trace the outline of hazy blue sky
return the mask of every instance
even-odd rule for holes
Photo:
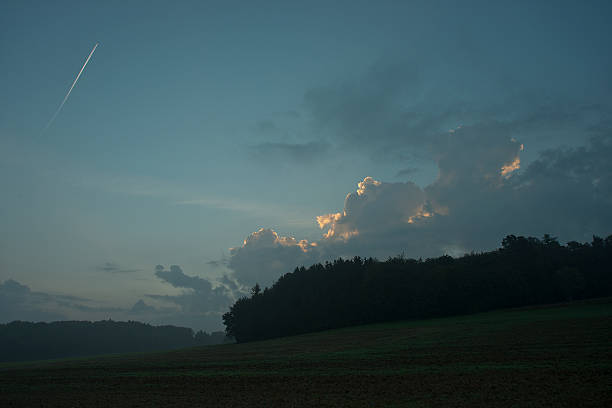
[[[612,8],[608,1],[478,1],[194,2],[120,1],[4,1],[0,6],[0,233],[0,321],[19,319],[133,319],[211,329],[221,328],[219,315],[243,289],[257,282],[267,284],[299,264],[352,255],[387,257],[402,252],[417,257],[495,248],[506,234],[552,234],[565,241],[612,234],[612,118],[610,104],[612,85]],[[43,132],[96,41],[100,44],[61,112],[48,130]]]

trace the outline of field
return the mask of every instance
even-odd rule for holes
[[[202,347],[161,353],[133,354],[39,362],[0,364],[0,406],[78,406],[82,407],[135,406],[302,407],[448,407],[543,407],[612,406],[612,298],[543,307],[505,310],[466,316],[354,327],[254,343]]]

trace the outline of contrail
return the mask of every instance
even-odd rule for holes
[[[49,128],[63,107],[70,95],[79,78],[84,70],[87,64],[91,58],[99,43],[96,43],[91,51],[71,86],[63,100],[57,110],[52,117],[45,127],[43,131],[44,132]]]

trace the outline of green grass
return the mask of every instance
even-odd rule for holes
[[[161,353],[141,353],[63,360],[0,364],[0,406],[213,406],[226,407],[281,406],[428,407],[432,406],[539,407],[612,406],[612,298],[553,306],[505,310],[464,316],[353,327],[253,343],[200,347]]]

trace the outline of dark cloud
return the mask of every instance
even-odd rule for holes
[[[94,306],[88,305],[89,299],[74,296],[33,291],[27,286],[10,279],[0,284],[0,322],[9,322],[14,320],[33,321],[43,321],[64,320],[71,317],[76,313],[80,312],[97,313],[107,313],[122,312],[120,308]]]
[[[396,160],[399,168],[415,167],[411,161],[416,158],[436,161],[441,145],[445,144],[448,131],[459,127],[488,128],[491,132],[472,132],[473,138],[479,138],[478,143],[489,143],[488,138],[496,140],[514,138],[528,145],[534,151],[562,143],[573,145],[586,143],[602,124],[610,123],[612,119],[608,101],[596,95],[572,96],[564,95],[554,87],[543,88],[535,83],[520,83],[500,85],[503,81],[490,72],[458,71],[456,81],[440,81],[425,62],[384,60],[375,64],[362,75],[313,88],[305,93],[303,107],[305,118],[301,124],[300,136],[288,137],[295,132],[281,131],[285,127],[275,122],[263,121],[257,126],[284,135],[278,139],[270,138],[250,149],[255,156],[305,161],[321,158],[325,154],[349,154],[355,151],[366,152],[375,162]],[[317,141],[308,141],[301,133],[317,135]]]
[[[204,330],[208,332],[221,329],[222,325],[221,313],[217,311],[208,312],[203,310],[198,312],[192,311],[191,312],[175,307],[157,307],[147,304],[144,300],[140,299],[124,314],[125,318],[136,320],[156,325],[172,325],[184,327],[189,327],[195,330]],[[160,300],[165,301],[164,297],[161,295]]]
[[[589,145],[584,147],[550,149],[542,153],[539,159],[533,162],[520,177],[513,180],[512,188],[525,204],[516,206],[523,223],[532,225],[531,229],[544,228],[559,236],[568,239],[589,239],[592,234],[607,235],[612,232],[612,133],[594,137]]]
[[[168,269],[159,264],[155,268],[155,275],[163,281],[176,288],[182,289],[182,293],[176,295],[154,294],[147,294],[147,298],[169,305],[169,307],[156,307],[146,304],[142,299],[135,303],[129,311],[130,315],[140,320],[158,324],[171,324],[189,327],[194,329],[217,330],[223,326],[221,316],[244,290],[234,279],[224,276],[217,282],[195,276],[186,275],[178,265],[173,265]]]
[[[179,288],[188,288],[198,292],[210,292],[212,289],[212,285],[208,280],[197,277],[189,276],[184,274],[178,265],[172,265],[169,270],[165,270],[162,265],[157,265],[155,269],[155,275],[161,279],[169,283],[173,286]]]
[[[134,304],[130,310],[130,312],[134,314],[141,315],[153,314],[157,313],[157,309],[155,307],[148,305],[141,299]]]
[[[46,297],[32,292],[29,287],[23,285],[16,281],[9,279],[0,284],[0,322],[9,322],[14,320],[35,321],[42,321],[57,320],[61,318],[61,314],[47,310],[45,306],[48,302]]]
[[[224,285],[231,291],[236,294],[246,293],[247,292],[246,288],[242,287],[239,282],[238,282],[234,279],[233,279],[226,274],[224,274],[221,279],[220,282]]]
[[[220,329],[222,325],[221,315],[238,296],[247,290],[230,277],[224,276],[219,284],[213,288],[210,282],[204,279],[183,274],[179,266],[174,266],[167,270],[160,266],[156,270],[157,276],[174,287],[185,289],[184,293],[177,295],[147,295],[151,298],[170,305],[166,307],[155,307],[140,299],[130,308],[99,306],[89,299],[75,296],[32,291],[29,287],[11,279],[0,283],[0,324],[16,320],[29,321],[86,320],[111,318],[121,320],[136,320],[154,324],[172,324],[211,331]]]
[[[457,128],[438,140],[435,158],[440,172],[436,181],[423,189],[412,183],[386,183],[367,177],[358,184],[357,192],[347,194],[342,212],[320,215],[317,220],[325,235],[315,242],[281,236],[272,230],[263,228],[249,236],[241,247],[231,249],[228,266],[239,282],[250,285],[256,282],[267,285],[296,267],[342,256],[375,256],[381,258],[402,253],[412,257],[437,256],[446,253],[454,255],[495,248],[506,234],[516,234],[538,236],[549,233],[563,240],[589,240],[593,234],[606,236],[612,232],[612,133],[592,138],[588,145],[582,147],[549,149],[526,167],[521,162],[523,144],[514,139],[507,123],[491,122]]]
[[[405,131],[411,119],[406,116],[404,103],[410,95],[414,93],[418,86],[418,75],[414,64],[402,63],[380,63],[373,66],[364,77],[352,80],[346,80],[327,86],[312,89],[304,95],[304,105],[306,110],[314,120],[314,124],[317,128],[330,131],[334,136],[351,143],[360,142],[365,146],[370,146],[374,138],[377,144],[397,138],[399,133],[404,138],[410,137]],[[414,114],[412,122],[418,122],[420,115]]]
[[[304,95],[304,108],[310,118],[317,134],[324,134],[327,141],[340,151],[361,150],[370,154],[377,161],[417,155],[434,159],[439,149],[440,138],[444,139],[447,132],[460,126],[490,126],[492,122],[506,136],[513,137],[539,150],[553,143],[582,144],[588,141],[596,127],[611,120],[611,110],[607,98],[592,94],[567,96],[558,91],[561,87],[543,88],[541,84],[533,82],[500,85],[503,81],[490,72],[457,71],[456,81],[441,81],[426,62],[398,62],[380,61],[363,75],[353,79],[346,79],[312,89]],[[482,136],[497,138],[500,134],[490,133]]]
[[[425,196],[421,188],[411,182],[401,183],[382,183],[367,176],[362,182],[358,183],[358,190],[354,193],[349,193],[345,199],[343,212],[317,216],[318,225],[323,229],[327,231],[323,237],[330,239],[348,240],[352,237],[361,234],[366,234],[372,231],[387,230],[402,222],[408,222],[410,217],[422,210],[425,200]]]
[[[155,275],[164,281],[177,288],[185,289],[180,295],[146,295],[150,298],[172,303],[180,307],[181,311],[185,313],[220,312],[225,310],[233,300],[234,294],[231,288],[222,283],[214,287],[210,281],[201,277],[185,275],[179,265],[172,265],[168,271],[161,265],[157,265],[155,269]]]
[[[242,284],[251,287],[258,283],[264,286],[268,286],[282,274],[292,271],[295,266],[310,263],[314,260],[313,256],[312,245],[305,240],[299,241],[291,237],[279,236],[274,230],[262,228],[246,237],[242,246],[230,249],[230,258],[228,266],[233,272],[233,277]]]
[[[138,272],[142,270],[140,269],[123,269],[118,265],[114,263],[110,262],[105,262],[105,263],[99,266],[95,267],[96,270],[109,273],[127,273]]]

